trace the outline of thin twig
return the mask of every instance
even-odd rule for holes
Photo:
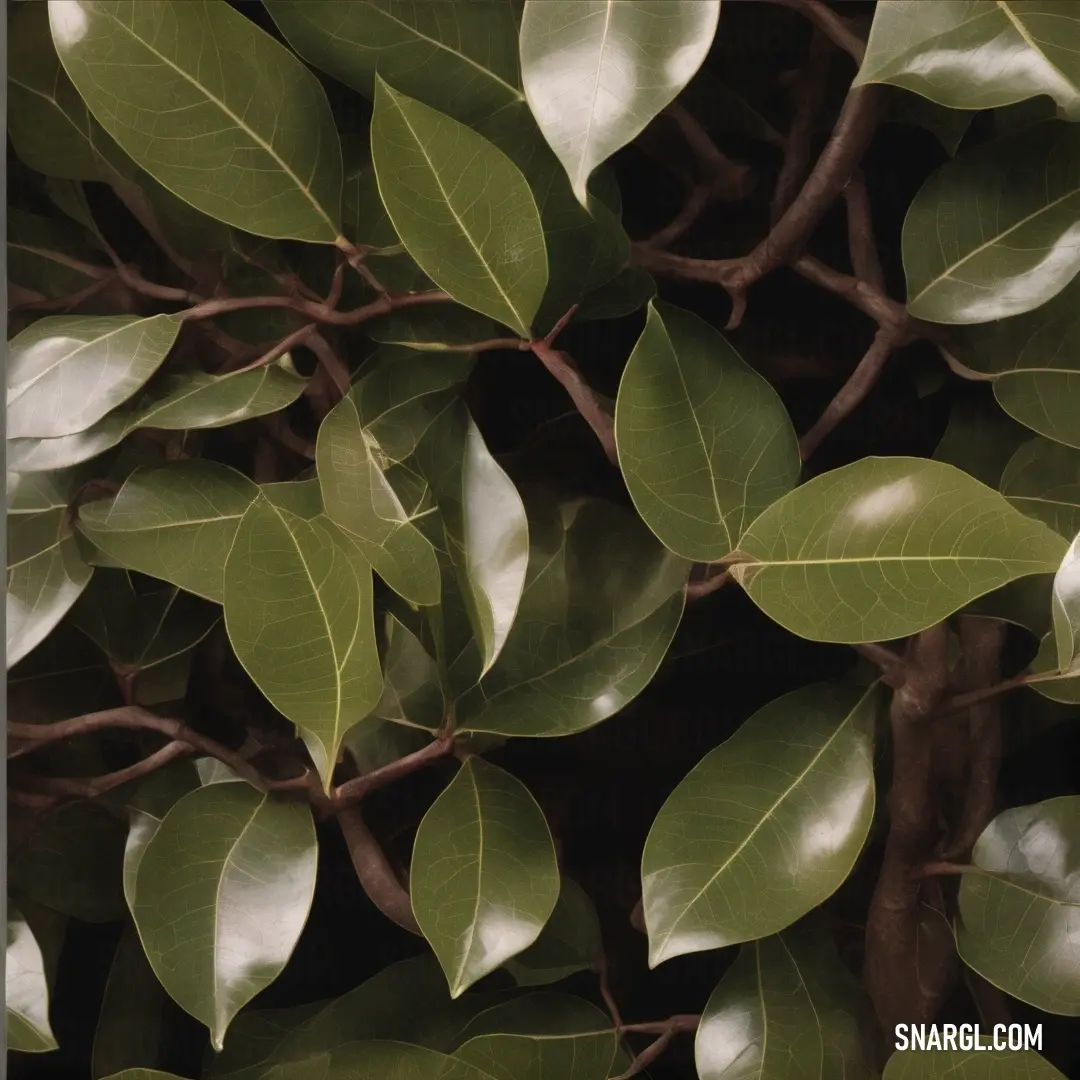
[[[820,0],[768,0],[766,1],[798,11],[802,14],[820,30],[837,46],[850,55],[857,65],[861,66],[865,52],[865,43],[851,28],[848,20],[838,14]]]
[[[307,344],[318,360],[330,382],[338,390],[338,400],[348,394],[351,384],[351,375],[348,368],[337,352],[323,334],[316,332],[311,335]]]
[[[945,701],[942,708],[942,716],[946,717],[970,709],[1010,691],[1028,685],[1061,677],[1059,671],[1041,673],[1022,673],[993,685],[968,692],[955,695]]]
[[[887,296],[868,282],[846,274],[829,267],[816,258],[803,255],[792,264],[792,269],[808,280],[858,308],[880,325],[900,326],[904,328],[896,344],[903,344],[917,336],[926,336],[934,331],[926,324],[918,323],[908,317],[905,306]]]
[[[676,1034],[696,1031],[701,1019],[700,1015],[683,1014],[670,1017],[668,1020],[652,1023],[624,1025],[618,1030],[620,1034],[633,1032],[644,1033],[655,1033],[660,1036],[644,1050],[635,1056],[629,1068],[613,1080],[627,1080],[640,1074],[661,1056]]]
[[[685,588],[687,602],[697,600],[722,588],[730,579],[730,570],[726,569],[700,580],[688,582]]]
[[[369,794],[450,754],[454,748],[454,739],[452,733],[439,736],[421,749],[365,774],[346,781],[334,789],[330,800],[332,808],[337,812],[356,805]]]
[[[317,325],[312,323],[296,330],[277,343],[255,360],[244,366],[234,370],[229,374],[238,374],[266,366],[274,362],[294,347],[308,340],[317,331]]]
[[[609,980],[609,968],[606,955],[602,951],[596,962],[596,970],[598,975],[601,997],[616,1029],[622,1029],[623,1023],[620,1011],[612,993]]]
[[[116,280],[111,276],[94,280],[81,289],[61,297],[48,299],[32,300],[16,304],[11,310],[15,311],[63,311],[72,309],[104,291]]]
[[[877,381],[894,347],[898,335],[894,327],[883,327],[878,330],[873,342],[851,375],[826,408],[818,420],[807,433],[800,438],[799,445],[802,461],[808,459],[835,428],[861,404]]]
[[[895,689],[901,685],[904,677],[903,658],[891,649],[878,643],[866,643],[853,646],[858,653],[881,669],[883,682]]]
[[[856,169],[843,192],[846,205],[849,249],[853,269],[857,278],[867,283],[881,293],[885,293],[885,277],[877,251],[872,215],[872,211],[864,177],[861,171]]]
[[[956,875],[968,873],[981,873],[981,868],[968,864],[959,864],[945,860],[936,860],[924,864],[920,869],[920,876],[925,877]]]
[[[426,292],[394,295],[384,294],[369,303],[348,311],[339,311],[329,308],[323,303],[285,296],[223,297],[201,302],[181,313],[181,318],[187,321],[203,320],[242,310],[273,308],[286,308],[294,310],[317,322],[340,326],[355,326],[398,309],[431,303],[451,302],[451,297],[440,289]]]

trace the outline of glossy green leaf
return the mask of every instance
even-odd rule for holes
[[[472,124],[512,102],[523,101],[518,68],[517,27],[511,5],[501,0],[474,0],[470,3],[442,9],[426,3],[401,3],[396,0],[362,0],[358,3],[341,4],[333,0],[267,0],[266,6],[281,32],[303,58],[369,97],[374,97],[376,71],[404,94],[443,110],[463,123]]]
[[[465,346],[504,336],[497,323],[469,309],[455,305],[437,305],[403,309],[373,321],[367,325],[367,333],[374,341],[405,346],[414,349],[435,351],[460,350]]]
[[[952,406],[947,427],[933,455],[934,459],[957,467],[989,487],[998,489],[1004,470],[1014,454],[1030,437],[1027,430],[1008,416],[989,397],[961,397]]]
[[[89,237],[65,223],[31,214],[9,206],[7,220],[7,259],[9,282],[30,290],[45,299],[67,296],[94,284],[93,277],[67,264],[66,259],[102,266],[103,255],[95,249]]]
[[[327,1006],[327,1001],[320,1001],[298,1006],[270,1009],[244,1009],[230,1026],[225,1038],[223,1049],[220,1053],[208,1052],[202,1074],[207,1080],[233,1076],[246,1077],[262,1063],[273,1057],[281,1044],[303,1025]]]
[[[49,0],[52,37],[64,69],[101,125],[140,166],[177,196],[208,215],[257,235],[333,244],[340,232],[341,152],[328,103],[319,81],[283,46],[222,0],[195,5],[173,0],[148,5],[123,3],[118,0]]]
[[[388,615],[385,621],[384,687],[382,697],[371,713],[371,720],[436,731],[444,720],[444,701],[436,662],[416,636],[395,617]],[[354,729],[358,739],[366,738],[358,729]],[[347,734],[346,740],[351,747],[352,743]]]
[[[91,579],[94,569],[87,565],[72,532],[66,509],[59,507],[41,512],[12,517],[9,521],[8,536],[6,635],[7,663],[9,668],[37,647],[70,609]]]
[[[403,465],[449,401],[453,391],[467,375],[472,363],[466,356],[429,357],[405,350],[368,376],[331,411],[320,427],[317,444],[317,463],[327,516],[352,537],[380,576],[403,597],[417,604],[437,604],[440,593],[439,567],[434,548],[413,521],[416,516],[430,511],[412,470]]]
[[[699,1080],[788,1080],[793,1063],[799,1063],[799,1074],[814,1080],[870,1080],[877,1075],[860,1030],[857,1006],[858,985],[841,963],[830,940],[819,928],[800,924],[784,932],[743,945],[734,964],[725,973],[706,1005],[696,1036],[695,1055]]]
[[[47,983],[45,961],[40,947],[29,924],[14,903],[7,899],[7,937],[5,971],[6,1035],[7,1050],[34,1053],[48,1052],[56,1049],[58,1045],[51,1029],[49,1017],[49,989]]]
[[[453,998],[459,997],[470,985],[535,943],[559,896],[559,875],[553,842],[542,812],[527,789],[511,775],[477,757],[469,757],[426,814],[416,835],[410,873],[410,889],[414,913],[444,972]]]
[[[382,198],[396,230],[411,255],[430,278],[460,303],[508,325],[523,337],[531,337],[530,327],[548,284],[547,258],[539,213],[524,177],[509,158],[481,135],[436,110],[394,90],[381,79],[377,82],[372,130],[372,155]]]
[[[964,608],[965,613],[991,618],[997,618],[1024,628],[1038,638],[1047,633],[1051,625],[1051,600],[1054,574],[1041,574],[1018,579],[979,598]]]
[[[1080,279],[1075,279],[1054,298],[1028,314],[958,329],[946,347],[964,366],[992,377],[995,397],[1001,408],[1018,422],[1051,439],[1080,449]]]
[[[975,111],[948,108],[917,94],[902,91],[893,94],[889,102],[887,119],[893,122],[919,127],[931,133],[950,157],[955,155],[975,116]]]
[[[135,893],[139,866],[147,847],[170,809],[185,795],[200,786],[200,778],[195,765],[186,760],[178,760],[140,779],[124,800],[124,805],[130,822],[124,850],[123,873],[123,886],[125,899],[130,910],[134,911]]]
[[[602,945],[599,921],[590,899],[574,881],[563,876],[558,902],[535,943],[503,965],[520,987],[542,986],[559,981],[571,975],[594,967],[602,953]]]
[[[168,999],[147,960],[135,928],[130,922],[123,930],[115,951],[99,1012],[92,1053],[92,1074],[94,1078],[106,1077],[127,1069],[143,1068],[159,1059],[163,1023],[162,1011]]]
[[[1057,570],[1066,545],[1065,539],[1011,507],[1002,496],[952,466],[924,459],[870,457],[814,478],[768,508],[751,526],[739,546],[749,561],[734,565],[732,574],[765,613],[795,634],[815,640],[853,643],[890,640],[919,632],[988,592],[1020,577]]]
[[[620,318],[638,311],[656,297],[656,283],[649,274],[637,267],[625,267],[610,281],[586,293],[574,317],[576,322]]]
[[[121,879],[124,844],[123,824],[98,803],[80,801],[61,806],[44,818],[26,844],[13,853],[9,869],[9,882],[25,897],[39,904],[86,922],[110,922],[122,917],[125,910]]]
[[[173,806],[147,846],[137,872],[134,915],[148,959],[163,986],[178,1004],[210,1028],[212,1045],[220,1051],[226,1028],[242,1006],[274,980],[286,964],[306,921],[315,886],[317,844],[309,807],[301,803],[260,793],[244,783],[223,783],[195,789]]]
[[[1068,549],[1054,578],[1051,607],[1058,668],[1062,672],[1072,671],[1080,661],[1080,529],[1078,534]]]
[[[181,324],[177,317],[161,315],[143,319],[133,316],[53,316],[35,322],[10,342],[8,358],[7,431],[9,437],[57,437],[83,431],[134,394],[160,366],[174,343]]]
[[[908,311],[915,317],[937,323],[966,324],[986,322],[1031,311],[1059,294],[1080,270],[1080,129],[1069,123],[1051,121],[981,146],[944,165],[923,185],[909,208],[903,227],[902,248],[908,291]]]
[[[916,1050],[897,1052],[891,1055],[882,1074],[882,1080],[939,1080],[942,1076],[952,1080],[1065,1080],[1065,1076],[1034,1051],[993,1051],[973,1052],[969,1050],[927,1051]],[[984,1034],[981,1041],[986,1044],[989,1040]]]
[[[244,513],[257,495],[257,487],[241,474],[225,466],[208,461],[192,460],[134,471],[113,499],[90,503],[80,508],[79,529],[97,546],[126,567],[161,579],[218,603],[224,598],[224,565]]]
[[[1005,811],[989,824],[974,847],[972,862],[981,870],[961,876],[956,946],[963,960],[981,975],[1007,993],[1045,1011],[1068,1016],[1080,1016],[1080,977],[1071,948],[1080,911],[1080,875],[1077,871],[1078,837],[1080,833],[1080,797],[1070,796]]]
[[[1042,521],[1070,540],[1080,532],[1080,450],[1041,438],[1035,438],[1022,445],[1012,457],[1001,478],[1000,491],[1015,507],[1029,516]]]
[[[414,460],[417,471],[429,487],[437,513],[424,520],[426,533],[448,563],[442,607],[447,608],[447,578],[452,567],[453,586],[464,608],[469,633],[467,643],[444,641],[443,646],[450,654],[447,665],[467,649],[477,660],[476,679],[489,671],[505,645],[516,616],[526,576],[529,548],[528,526],[525,510],[516,488],[489,452],[464,403],[458,398],[439,414],[417,447]]]
[[[454,1051],[454,1058],[467,1062],[495,1080],[519,1080],[522,1076],[535,1080],[605,1080],[610,1074],[619,1039],[609,1017],[594,1006],[566,995],[536,993],[492,1008],[477,1016],[466,1031],[464,1043]]]
[[[635,138],[657,114],[674,99],[700,67],[712,43],[720,8],[720,0],[622,0],[526,0],[520,30],[522,79],[528,103],[543,134],[563,164],[580,203],[587,205],[587,181],[594,168]]]
[[[1000,106],[1042,94],[1050,95],[1066,110],[1080,117],[1080,4],[1070,0],[1049,5],[1037,0],[937,0],[932,5],[916,0],[883,0],[877,5],[866,52],[855,85],[882,81],[906,88],[950,108],[978,110]]]
[[[142,396],[128,407],[111,413],[84,431],[56,438],[8,440],[8,461],[11,468],[24,472],[68,467],[90,459],[111,448],[136,429],[184,430],[222,427],[279,411],[295,401],[303,391],[307,381],[296,373],[287,354],[274,363],[250,370],[215,376],[198,371],[168,376],[155,384],[153,392]]]
[[[298,726],[325,786],[329,787],[345,731],[364,717],[378,701],[383,686],[373,623],[373,588],[370,566],[332,522],[322,517],[307,521],[261,497],[251,504],[241,521],[225,566],[225,622],[236,656],[271,703]]]
[[[499,658],[477,686],[460,697],[456,709],[458,729],[516,736],[562,736],[586,729],[613,715],[648,685],[666,652],[683,611],[687,563],[665,550],[632,514],[607,502],[587,501],[558,508],[537,501],[531,508],[529,566],[518,612]]]
[[[615,430],[619,461],[634,504],[645,521],[667,547],[686,558],[707,563],[728,555],[755,516],[796,485],[801,468],[797,439],[784,405],[770,385],[743,361],[719,333],[698,317],[668,304],[650,304],[646,326],[624,370],[616,403]]]
[[[846,878],[859,855],[871,825],[875,796],[872,762],[873,730],[880,697],[878,689],[823,683],[789,693],[763,707],[726,742],[709,753],[676,788],[658,814],[647,837],[642,864],[643,900],[652,967],[672,957],[752,940],[783,930],[829,897]]]

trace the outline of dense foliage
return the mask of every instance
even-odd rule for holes
[[[891,0],[830,6],[818,0],[26,0],[9,5],[10,188],[7,401],[9,776],[7,1035],[13,1075],[234,1080],[599,1080],[645,1074],[719,1080],[1060,1079],[1080,1011],[1080,801],[1058,767],[1080,685],[1080,1]],[[894,1052],[896,1024],[1044,1024],[1042,1046]]]

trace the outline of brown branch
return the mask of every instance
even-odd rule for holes
[[[851,28],[849,21],[837,13],[820,0],[766,0],[771,3],[798,11],[811,22],[837,46],[850,55],[857,65],[861,66],[865,52],[865,43]]]
[[[686,602],[692,602],[716,591],[723,587],[730,579],[730,570],[725,570],[697,581],[688,582],[685,588]]]
[[[358,247],[342,235],[336,239],[336,246],[343,252],[348,263],[364,280],[375,292],[381,295],[387,293],[386,287],[377,279],[372,271],[364,262],[365,252],[363,248]]]
[[[877,381],[895,345],[898,334],[894,327],[880,327],[873,342],[851,375],[835,396],[809,431],[800,438],[799,447],[802,460],[808,459],[835,428],[861,404]]]
[[[713,199],[709,187],[706,183],[699,182],[693,185],[680,211],[668,224],[653,234],[644,242],[644,246],[662,248],[667,247],[686,232]]]
[[[263,367],[277,360],[294,347],[312,337],[317,328],[315,323],[311,323],[293,332],[274,345],[259,357],[248,364],[234,370],[229,374],[237,374]]]
[[[83,288],[61,297],[46,299],[32,300],[16,303],[10,310],[15,311],[61,311],[70,310],[108,289],[115,282],[112,276],[104,278],[96,279]]]
[[[241,777],[260,790],[268,790],[274,784],[252,767],[239,753],[196,731],[179,719],[158,716],[139,706],[126,706],[87,714],[66,720],[48,724],[8,723],[8,736],[23,741],[8,753],[9,758],[18,757],[62,739],[112,728],[157,731],[175,741],[184,743],[198,751],[222,761]]]
[[[895,689],[902,684],[904,677],[903,658],[891,649],[878,643],[865,643],[853,646],[855,651],[881,669],[882,679],[886,684]]]
[[[430,303],[450,302],[452,298],[440,289],[426,292],[394,295],[384,293],[369,303],[342,313],[323,304],[295,296],[220,297],[201,302],[181,313],[181,317],[186,321],[197,321],[243,310],[273,308],[289,308],[317,322],[340,326],[354,326],[399,309]]]
[[[318,360],[330,382],[338,390],[338,400],[348,394],[351,384],[351,375],[348,368],[337,352],[326,338],[320,332],[312,334],[307,344]]]
[[[331,796],[331,804],[334,810],[339,812],[357,804],[369,794],[450,754],[454,748],[454,738],[452,734],[442,734],[419,750],[372,771],[344,782],[335,788]]]
[[[902,328],[896,344],[904,344],[918,336],[922,337],[934,332],[931,327],[910,319],[904,305],[893,300],[869,283],[830,268],[815,258],[803,255],[792,264],[792,269],[808,280],[853,305],[873,319],[881,326],[897,326]]]
[[[531,343],[531,349],[545,367],[560,383],[570,396],[578,411],[594,431],[610,461],[615,465],[618,461],[614,435],[614,421],[610,408],[604,404],[602,399],[586,382],[567,354],[552,347],[545,341],[539,340]]]
[[[315,444],[302,438],[292,430],[281,411],[261,418],[261,422],[270,434],[274,438],[284,447],[311,461],[316,460],[316,451]]]
[[[864,177],[861,171],[856,169],[843,192],[846,206],[849,248],[852,265],[856,278],[865,282],[881,293],[885,294],[885,282],[884,273],[878,256],[872,218],[872,211]]]
[[[633,1032],[644,1033],[655,1033],[660,1036],[644,1050],[635,1056],[629,1068],[613,1080],[627,1080],[640,1074],[661,1056],[676,1034],[696,1031],[701,1019],[700,1015],[683,1014],[670,1017],[668,1020],[652,1023],[624,1025],[618,1029],[620,1034]]]
[[[958,864],[954,862],[945,860],[936,860],[923,864],[919,869],[919,876],[926,877],[958,875],[971,872],[980,872],[980,868],[970,865]]]
[[[601,997],[616,1029],[623,1029],[623,1022],[619,1008],[610,987],[609,970],[606,954],[601,952],[596,964],[596,969],[598,977]]]
[[[955,695],[943,704],[942,715],[947,717],[972,708],[1012,690],[1038,682],[1060,677],[1060,672],[1055,671],[1043,673],[1022,673],[990,686]]]
[[[357,876],[365,892],[379,910],[398,925],[415,934],[421,933],[412,910],[409,892],[399,881],[382,848],[365,823],[359,806],[354,805],[337,812],[337,817]]]

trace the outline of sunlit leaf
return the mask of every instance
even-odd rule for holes
[[[956,946],[963,960],[991,983],[1013,996],[1047,1012],[1080,1017],[1080,975],[1075,964],[1072,943],[1080,907],[1080,875],[1077,871],[1078,839],[1080,835],[1080,797],[1069,796],[1005,811],[990,823],[975,845],[972,860],[978,870],[961,876]]]
[[[1073,124],[1053,120],[965,153],[943,166],[921,187],[904,220],[902,247],[908,290],[908,310],[913,316],[933,322],[955,324],[981,323],[1029,312],[1059,294],[1080,270],[1080,130]]]
[[[328,103],[319,81],[283,46],[222,0],[195,5],[175,0],[133,5],[111,0],[50,0],[49,11],[53,41],[65,70],[99,123],[140,166],[176,195],[208,215],[257,235],[333,244],[340,232],[341,152]]]
[[[7,902],[7,937],[5,971],[6,1037],[8,1050],[35,1053],[48,1052],[57,1048],[57,1043],[51,1029],[49,1017],[49,991],[47,983],[45,962],[41,949],[30,926],[10,898]]]
[[[602,952],[600,925],[595,909],[585,892],[571,879],[563,877],[558,901],[550,917],[536,942],[504,965],[520,987],[541,986],[559,981],[577,972],[593,968]]]
[[[469,757],[426,814],[416,835],[410,873],[410,889],[415,917],[438,958],[454,998],[458,997],[472,984],[533,944],[554,909],[559,893],[559,875],[552,839],[542,812],[527,789],[511,775],[477,757]]]
[[[588,177],[598,165],[635,138],[655,116],[675,98],[701,65],[711,45],[720,9],[720,0],[621,0],[526,0],[520,30],[522,79],[528,102],[542,132],[563,164],[579,201],[586,206]]]
[[[879,699],[878,689],[822,683],[789,693],[764,707],[695,767],[668,798],[651,827],[642,861],[643,902],[652,966],[676,956],[752,940],[783,930],[831,895],[848,876],[870,829],[875,796],[872,762],[873,730]]]
[[[814,478],[768,508],[752,525],[739,545],[749,561],[733,566],[734,576],[763,611],[792,632],[814,640],[845,642],[888,641],[923,630],[984,594],[1017,578],[1057,570],[1067,542],[1048,528],[1013,509],[1001,495],[949,465],[924,459],[871,457]]]
[[[310,810],[300,802],[264,795],[243,783],[223,783],[195,789],[172,807],[145,849],[136,878],[134,917],[148,958],[159,980],[173,999],[210,1029],[212,1045],[220,1051],[226,1028],[241,1007],[276,978],[291,954],[307,918],[315,885],[317,846]]]
[[[1054,579],[1052,599],[1052,618],[1057,650],[1058,669],[1062,671],[1071,671],[1080,661],[1080,534],[1073,541],[1065,555]]]
[[[645,328],[624,370],[617,400],[615,430],[621,468],[634,503],[646,523],[669,548],[688,559],[709,562],[729,554],[756,515],[795,486],[801,467],[797,439],[782,402],[768,383],[748,366],[718,332],[696,316],[667,304],[651,304]]]

